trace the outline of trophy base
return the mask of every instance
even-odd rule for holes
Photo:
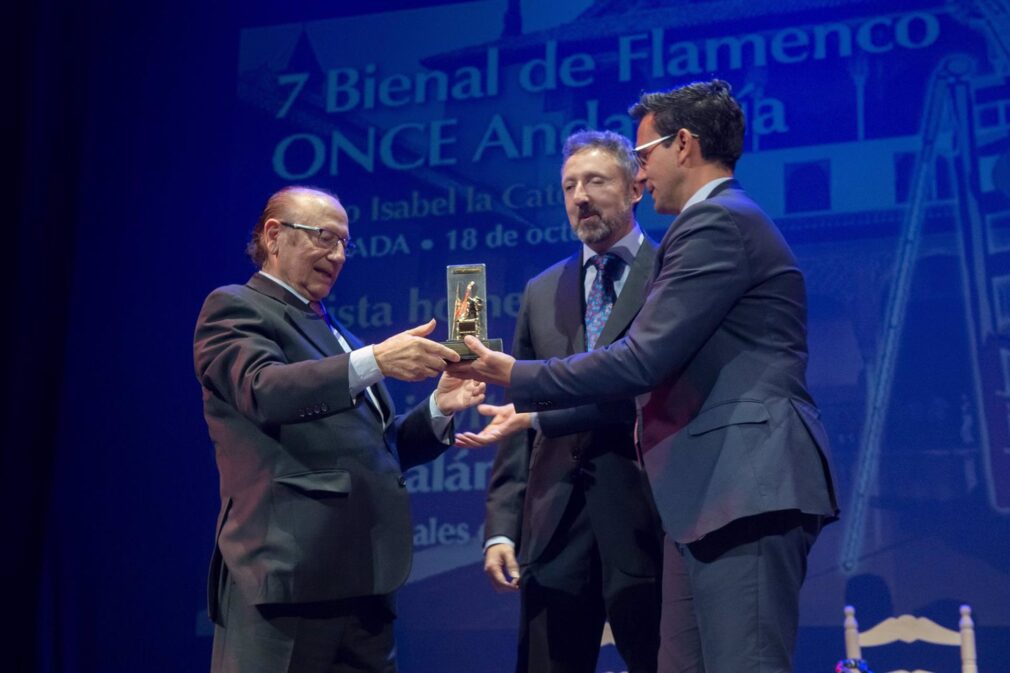
[[[459,340],[442,341],[441,343],[461,356],[461,361],[469,361],[477,359],[477,355],[470,350],[463,341]],[[485,346],[491,350],[501,352],[503,349],[503,342],[501,338],[496,338],[492,339],[479,339]]]

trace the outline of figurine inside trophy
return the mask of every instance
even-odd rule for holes
[[[447,306],[450,312],[449,319],[449,340],[442,343],[461,355],[461,360],[473,360],[477,357],[464,343],[463,338],[469,335],[480,339],[483,344],[492,350],[502,351],[502,342],[501,338],[489,339],[487,335],[486,307],[484,299],[486,286],[486,271],[485,264],[447,265]]]

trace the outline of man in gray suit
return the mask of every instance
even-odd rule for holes
[[[521,602],[517,672],[592,673],[596,668],[604,622],[609,620],[616,645],[631,673],[657,671],[662,531],[632,439],[635,409],[630,398],[541,413],[515,413],[513,405],[477,407],[482,414],[495,416],[484,431],[457,435],[458,446],[481,446],[500,440],[487,496],[485,531],[485,569],[495,589],[520,592]],[[574,255],[555,264],[527,283],[518,317],[512,353],[518,359],[562,357],[609,345],[624,332],[639,309],[655,260],[655,244],[637,226],[633,212],[642,195],[636,156],[628,139],[613,132],[584,131],[571,136],[564,145],[561,181],[570,225],[583,244]],[[662,659],[673,659],[680,666],[660,666],[660,671],[692,670],[685,660],[697,662],[700,652],[682,563],[678,582],[670,578],[669,604],[688,611],[682,633],[694,639],[683,652],[669,653],[672,643],[665,643]]]
[[[386,376],[411,382],[435,375],[458,356],[451,350],[425,338],[434,328],[434,320],[366,348],[327,314],[323,304],[344,264],[350,243],[347,214],[336,197],[322,190],[291,186],[271,196],[256,226],[247,252],[261,269],[245,284],[217,288],[207,298],[197,321],[194,344],[195,371],[203,389],[204,411],[219,468],[221,501],[209,582],[210,615],[215,624],[212,670],[216,673],[334,673],[338,671],[395,672],[393,593],[406,579],[411,561],[412,533],[403,469],[435,457],[453,441],[452,414],[483,399],[483,385],[442,374],[434,394],[404,416],[397,416],[381,380]]]
[[[716,80],[643,96],[631,112],[640,122],[637,133],[640,172],[659,212],[677,215],[660,244],[656,268],[644,304],[625,336],[604,349],[546,362],[519,362],[474,344],[482,358],[467,368],[489,381],[510,386],[516,409],[542,411],[637,393],[638,441],[666,534],[674,539],[688,570],[707,673],[789,672],[798,626],[799,598],[808,553],[822,525],[836,517],[837,509],[828,463],[826,434],[805,382],[807,357],[805,283],[794,256],[777,228],[732,177],[743,147],[744,119],[727,83]]]

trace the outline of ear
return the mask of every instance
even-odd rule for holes
[[[636,204],[640,202],[643,197],[644,185],[645,180],[640,180],[636,178],[632,182],[630,186],[631,197],[630,200],[632,204]]]
[[[278,219],[274,218],[268,218],[264,224],[262,235],[262,242],[268,253],[272,253],[276,252],[277,243],[280,232],[283,227]]]
[[[681,128],[677,133],[675,141],[675,145],[677,152],[678,158],[683,162],[694,153],[697,151],[700,159],[700,147],[696,148],[697,144],[696,140],[686,128]]]

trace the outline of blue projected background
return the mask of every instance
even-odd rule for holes
[[[81,81],[59,96],[39,80],[35,104],[73,97],[73,166],[71,240],[65,341],[52,468],[45,480],[37,611],[39,671],[200,671],[208,668],[211,628],[205,610],[205,574],[218,504],[216,474],[191,361],[192,328],[203,297],[219,284],[243,282],[253,271],[242,250],[267,195],[289,183],[320,185],[341,195],[358,245],[328,301],[331,311],[368,343],[436,317],[445,332],[445,265],[484,261],[488,269],[490,332],[510,342],[524,281],[575,249],[559,189],[560,145],[573,130],[604,127],[634,137],[627,109],[641,93],[717,76],[731,82],[748,118],[745,154],[737,170],[744,187],[774,218],[800,259],[810,294],[810,384],[830,434],[843,518],[823,533],[814,550],[803,595],[797,671],[830,671],[842,654],[842,606],[854,603],[865,626],[899,612],[916,612],[953,627],[961,602],[973,605],[982,671],[1010,670],[1010,329],[1010,5],[1004,0],[793,0],[774,4],[727,0],[539,3],[532,0],[483,0],[474,2],[354,3],[329,7],[105,10],[73,24],[77,9],[46,29],[47,2],[36,13],[39,46],[82,47]],[[483,502],[494,451],[454,450],[407,473],[415,520],[413,572],[399,599],[399,660],[403,673],[511,671],[514,664],[518,600],[492,592],[481,570]],[[637,213],[644,228],[657,241],[669,223],[646,197]],[[392,383],[400,408],[426,395],[432,385]],[[886,670],[904,651],[890,648],[869,658],[872,668]],[[598,671],[624,671],[615,649],[607,646]],[[954,653],[935,655],[918,665],[954,669]],[[466,429],[483,425],[472,411],[456,422]],[[35,68],[41,74],[59,69],[36,55]]]

